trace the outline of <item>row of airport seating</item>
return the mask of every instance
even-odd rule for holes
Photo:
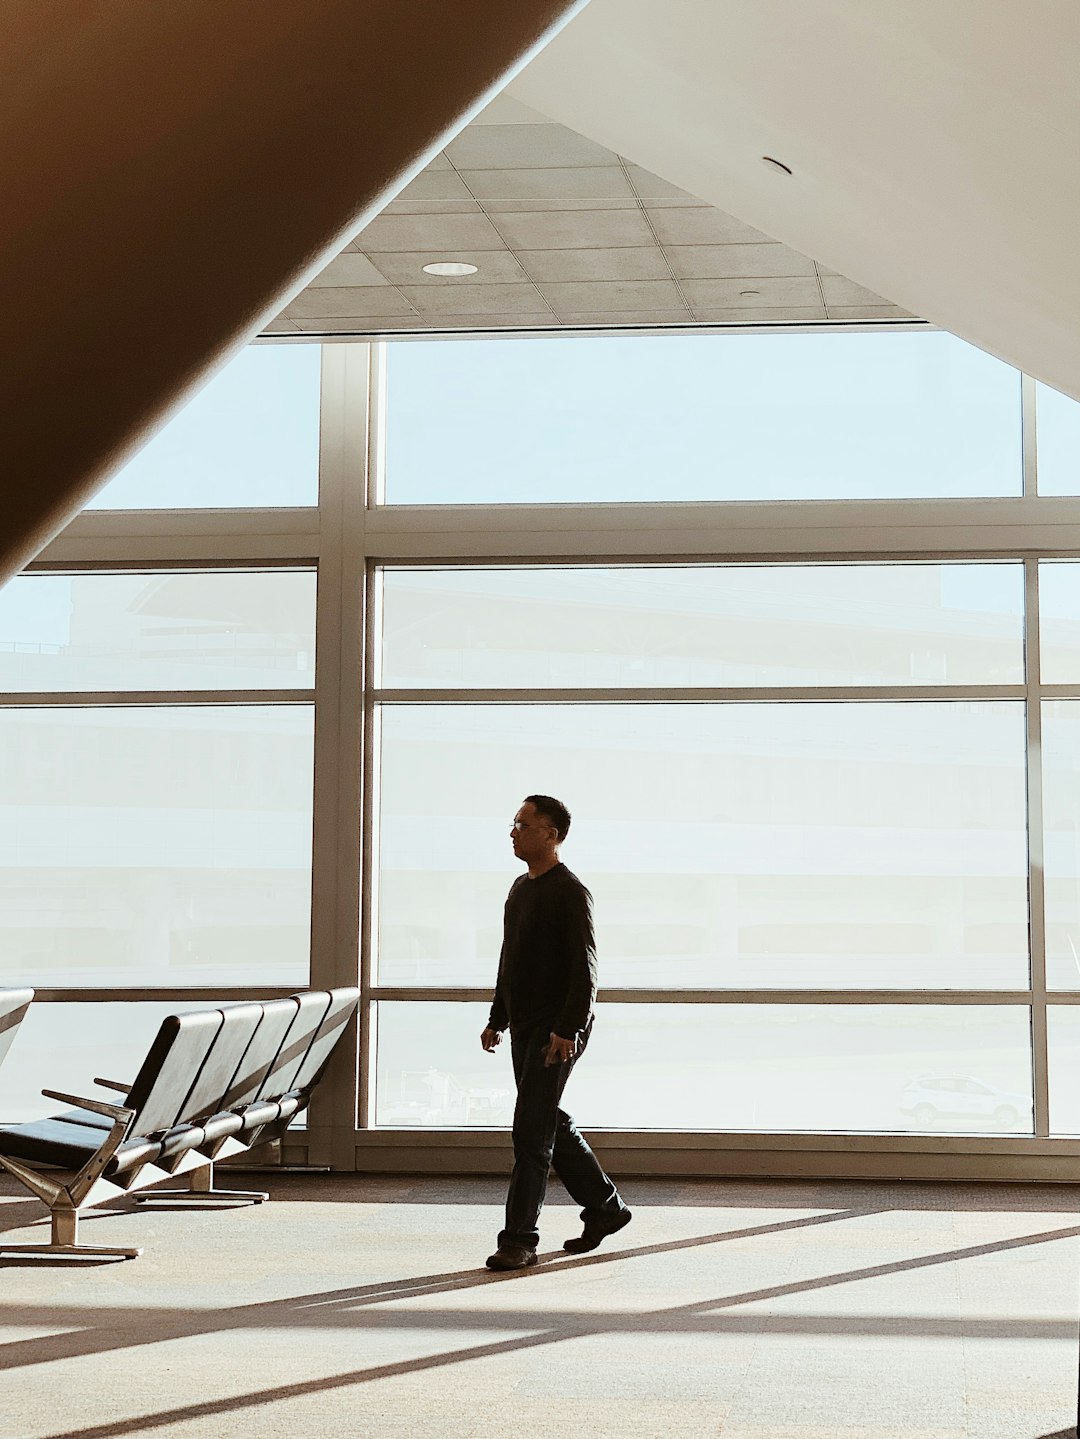
[[[261,1202],[268,1197],[264,1192],[215,1189],[214,1163],[281,1137],[292,1120],[304,1111],[334,1049],[347,1030],[356,1011],[360,991],[352,988],[298,994],[288,998],[230,1005],[171,1016],[163,1021],[133,1081],[95,1079],[94,1083],[120,1096],[114,1103],[42,1089],[43,1095],[70,1107],[47,1118],[0,1126],[0,1164],[50,1208],[51,1236],[49,1244],[0,1245],[0,1253],[135,1258],[141,1249],[94,1246],[79,1243],[79,1216],[85,1210],[130,1192],[138,1200]],[[34,1000],[33,989],[0,990],[0,1063]],[[163,1184],[183,1177],[186,1188],[161,1190]]]

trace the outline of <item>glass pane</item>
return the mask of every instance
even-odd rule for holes
[[[383,571],[383,635],[381,684],[387,687],[644,687],[1011,683],[1023,682],[1023,569],[1017,564],[878,565],[614,568],[416,569]]]
[[[856,704],[531,705],[390,705],[383,708],[379,976],[384,984],[486,985],[494,980],[506,891],[518,872],[510,850],[509,822],[525,794],[536,792],[560,796],[576,815],[563,858],[594,892],[602,986],[1010,988],[1027,986],[1027,875],[1023,705],[1019,703],[863,703]]]
[[[312,687],[314,680],[316,573],[236,570],[211,572],[20,574],[0,590],[0,692],[242,689]]]
[[[1080,563],[1050,561],[1039,564],[1040,665],[1042,682],[1049,684],[1069,684],[1080,681]]]
[[[0,710],[0,983],[66,986],[285,985],[307,982],[309,946],[312,802],[312,709],[307,707],[60,709]]]
[[[385,490],[389,503],[531,503],[882,498],[1019,495],[1022,488],[1020,388],[1018,372],[946,332],[787,334],[518,337],[511,339],[420,341],[388,345]]]
[[[567,1087],[565,1105],[579,1123],[596,1128],[690,1130],[1032,1133],[1032,1095],[1029,1010],[1019,1006],[635,1005],[601,1004],[593,1036]],[[475,1004],[381,1002],[378,1008],[378,1125],[495,1126],[512,1119],[514,1086],[507,1041],[490,1056],[478,1044],[487,1007]]]
[[[1080,1134],[1080,1006],[1054,1005],[1047,1010],[1049,1071],[1050,1134],[1075,1135]]]
[[[164,1017],[207,1006],[202,1003],[34,1003],[21,1025],[0,1075],[0,1123],[20,1122],[62,1112],[70,1106],[42,1097],[41,1089],[48,1088],[114,1103],[119,1097],[95,1086],[92,1080],[99,1075],[122,1082],[132,1082]]]
[[[1080,990],[1080,701],[1063,700],[1044,702],[1042,735],[1047,974],[1048,985],[1055,989]]]
[[[1038,384],[1036,405],[1037,467],[1037,489],[1041,495],[1080,495],[1080,404],[1046,385]]]
[[[89,502],[87,509],[122,509],[308,506],[317,504],[318,485],[320,346],[301,344],[274,345],[260,344],[243,350],[223,368],[129,460]]]

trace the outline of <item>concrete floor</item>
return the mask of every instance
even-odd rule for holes
[[[141,1260],[82,1268],[0,1260],[0,1435],[5,1439],[105,1439],[114,1436],[400,1439],[699,1439],[1062,1439],[1075,1433],[1080,1187],[626,1180],[623,1189],[636,1214],[631,1228],[594,1254],[571,1260],[558,1247],[579,1226],[562,1190],[554,1184],[538,1270],[498,1277],[480,1268],[498,1227],[503,1185],[491,1179],[272,1178],[273,1202],[258,1208],[100,1213],[83,1224],[85,1242],[142,1244]],[[0,1182],[0,1225],[9,1241],[43,1237],[33,1223],[43,1210],[7,1180]]]

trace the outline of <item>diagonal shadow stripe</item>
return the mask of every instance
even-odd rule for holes
[[[380,1302],[387,1299],[416,1297],[489,1284],[522,1281],[534,1282],[544,1276],[615,1261],[676,1252],[726,1242],[785,1232],[885,1212],[877,1209],[832,1211],[828,1213],[683,1239],[572,1258],[557,1250],[540,1258],[547,1261],[533,1269],[516,1273],[497,1273],[485,1270],[451,1273],[415,1279],[407,1279],[343,1290],[292,1301],[299,1308],[339,1303]]]
[[[217,1329],[222,1331],[261,1326],[356,1325],[356,1308],[488,1285],[530,1281],[571,1269],[789,1231],[879,1211],[842,1211],[625,1250],[570,1259],[558,1252],[560,1262],[510,1274],[498,1274],[482,1269],[400,1280],[215,1311],[179,1312],[148,1332],[145,1312],[113,1309],[86,1312],[88,1326],[96,1320],[100,1325],[45,1338],[16,1341],[0,1346],[0,1371],[79,1356],[167,1341]],[[472,1322],[465,1311],[448,1311],[465,1317],[452,1321],[461,1329]],[[37,1311],[32,1322],[20,1308],[19,1321],[39,1323],[48,1319]],[[519,1328],[536,1328],[531,1314]],[[384,1316],[371,1322],[394,1327]]]
[[[893,1274],[912,1271],[945,1262],[957,1262],[989,1255],[1007,1249],[1015,1249],[1080,1237],[1080,1225],[963,1248],[936,1254],[848,1271],[841,1274],[781,1285],[706,1302],[697,1308],[719,1308],[755,1302]]]
[[[16,1230],[49,1222],[48,1212],[42,1215],[42,1201],[36,1198],[29,1198],[5,1203],[0,1208],[0,1233]]]
[[[462,1364],[572,1340],[605,1331],[593,1325],[573,1324],[559,1330],[547,1330],[541,1334],[523,1334],[509,1340],[499,1340],[424,1357],[353,1370],[319,1379],[304,1380],[221,1399],[162,1410],[154,1415],[144,1415],[79,1429],[67,1429],[47,1435],[45,1439],[117,1439],[123,1435],[135,1435],[196,1419],[212,1419],[316,1394],[328,1393],[378,1381]],[[880,1333],[859,1320],[841,1333]],[[1043,1439],[1066,1439],[1077,1431],[1065,1428],[1056,1435],[1046,1435]],[[774,1334],[774,1324],[763,1314],[760,1325]],[[836,1331],[833,1320],[826,1318],[828,1334]],[[781,1333],[793,1333],[790,1327],[782,1324]],[[1066,1326],[1071,1338],[1075,1327],[1071,1323]]]
[[[209,1419],[320,1393],[328,1393],[360,1384],[510,1353],[561,1341],[567,1335],[546,1333],[452,1351],[418,1360],[406,1360],[315,1380],[304,1381],[214,1401],[208,1401],[161,1412],[79,1429],[61,1431],[48,1435],[44,1439],[120,1439],[123,1435],[138,1434],[181,1422],[199,1419]]]
[[[791,1284],[710,1299],[650,1313],[597,1312],[564,1317],[551,1342],[587,1334],[639,1331],[736,1332],[768,1327],[770,1332],[905,1335],[1048,1339],[1073,1336],[1075,1321],[1054,1319],[982,1321],[912,1316],[780,1316],[765,1314],[725,1315],[716,1311],[948,1262],[955,1262],[1080,1235],[1079,1226],[818,1277]],[[389,1292],[374,1286],[212,1312],[183,1313],[148,1333],[144,1311],[128,1310],[83,1311],[89,1323],[96,1319],[101,1326],[41,1339],[17,1341],[4,1350],[2,1367],[8,1368],[184,1337],[197,1333],[253,1328],[349,1327],[383,1329],[445,1328],[456,1330],[492,1327],[492,1314],[456,1309],[414,1311],[378,1308],[389,1300],[425,1296],[439,1291],[433,1287],[417,1289],[413,1280],[408,1289]],[[539,1271],[531,1270],[514,1275],[458,1275],[445,1288],[461,1288],[467,1283],[533,1282]],[[532,1309],[499,1312],[496,1323],[527,1333],[537,1328],[537,1312]],[[53,1311],[23,1308],[11,1315],[13,1321],[38,1325],[49,1322]],[[620,1261],[630,1256],[617,1252],[606,1259],[598,1255],[548,1268],[548,1274],[587,1263]],[[714,1242],[747,1232],[737,1231],[698,1242]],[[818,1222],[849,1216],[818,1217]],[[65,1311],[69,1322],[78,1315]]]

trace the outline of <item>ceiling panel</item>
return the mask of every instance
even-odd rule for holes
[[[291,302],[288,308],[288,317],[297,320],[315,317],[331,317],[355,314],[367,317],[396,315],[409,312],[410,307],[394,286],[309,287]]]
[[[636,204],[634,210],[574,210],[500,214],[494,221],[508,245],[519,250],[584,249],[611,249],[623,247],[656,247],[656,238],[645,214]]]
[[[675,275],[681,279],[700,279],[734,277],[817,276],[814,261],[778,243],[758,244],[732,244],[723,245],[664,246],[663,251]]]
[[[386,277],[366,255],[355,252],[345,252],[332,261],[323,271],[310,282],[310,288],[330,287],[375,286],[385,285],[388,281]]]
[[[266,327],[266,334],[375,334],[615,325],[772,322],[790,324],[909,318],[893,304],[605,148],[504,95],[487,108]],[[435,260],[467,262],[478,267],[473,275],[452,278],[427,276],[422,266]]]
[[[432,316],[450,315],[455,313],[493,315],[511,315],[544,309],[544,301],[532,284],[513,282],[502,284],[473,284],[467,282],[453,286],[403,287],[402,293],[417,310]]]
[[[555,202],[563,198],[591,199],[598,198],[633,198],[634,193],[625,170],[619,165],[601,167],[536,168],[467,170],[458,173],[475,199],[481,202],[524,199],[549,201],[555,209]]]
[[[691,306],[726,307],[736,308],[745,307],[747,303],[759,306],[780,306],[784,305],[809,306],[822,301],[820,285],[817,276],[809,277],[755,278],[751,280],[723,278],[689,280],[682,282],[682,288]]]
[[[681,299],[677,286],[671,279],[658,281],[636,281],[592,283],[580,282],[544,283],[538,287],[545,298],[558,313],[571,313],[579,311],[614,314],[627,310],[640,310],[678,307]]]
[[[429,252],[377,252],[369,260],[386,281],[399,285],[420,285],[425,288],[438,287],[444,289],[460,288],[464,279],[457,279],[454,285],[448,285],[446,278],[425,274],[422,267],[434,258]],[[482,252],[478,258],[476,251],[444,249],[440,251],[439,260],[475,263],[482,259],[477,276],[471,278],[493,284],[526,280],[528,277],[519,260],[509,249]]]
[[[673,245],[693,246],[761,243],[770,242],[770,237],[734,217],[709,207],[688,208],[684,207],[657,208],[650,203],[645,206],[644,212],[656,236],[657,242],[664,246]]]
[[[538,282],[549,281],[670,280],[670,270],[659,247],[655,246],[596,249],[519,250],[516,256],[531,278]]]
[[[485,250],[508,248],[489,218],[480,212],[470,214],[453,214],[379,215],[350,243],[353,249],[371,255],[382,252],[415,251],[441,252],[447,248]]]

